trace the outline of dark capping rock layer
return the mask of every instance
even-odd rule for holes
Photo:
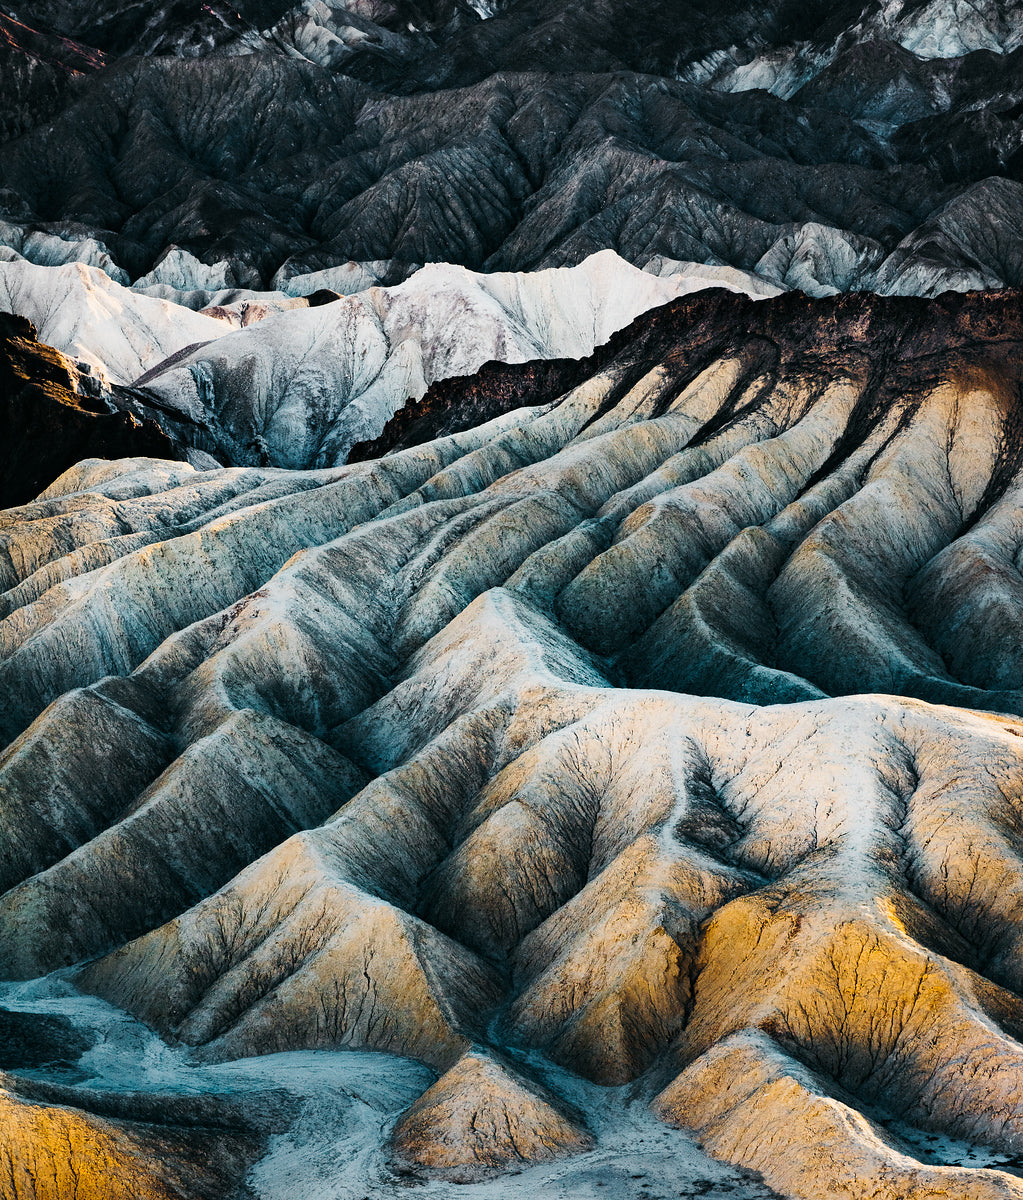
[[[434,382],[420,400],[411,400],[395,412],[377,438],[357,443],[351,449],[347,461],[351,463],[367,461],[388,453],[472,428],[521,407],[539,405],[552,401],[586,378],[592,357],[584,359],[533,360],[519,365],[488,361],[472,375],[452,377]]]
[[[393,415],[378,438],[354,445],[347,461],[360,462],[468,429],[516,408],[550,403],[616,360],[627,370],[604,404],[609,409],[654,363],[665,362],[683,385],[716,359],[749,348],[750,338],[762,341],[764,369],[815,358],[820,368],[848,367],[871,372],[871,413],[880,413],[887,395],[931,385],[952,356],[961,356],[966,364],[981,347],[987,359],[997,346],[1013,354],[1023,342],[1023,294],[1017,289],[968,293],[948,292],[932,299],[850,292],[820,299],[792,291],[763,301],[721,289],[707,289],[643,313],[586,359],[536,360],[518,364],[487,363],[473,375],[437,381],[419,401],[411,401]]]
[[[76,390],[77,373],[72,363],[55,349],[37,340],[35,328],[28,319],[0,312],[0,506],[8,507],[28,502],[42,491],[59,475],[84,458],[149,457],[179,459],[183,456],[154,420],[139,420],[130,413],[111,411],[101,398],[83,395]]]

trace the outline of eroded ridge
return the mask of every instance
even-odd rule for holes
[[[895,345],[856,300],[837,301],[807,351],[800,302],[723,341],[713,330],[730,301],[708,296],[683,346],[670,308],[633,331],[563,397],[368,463],[314,472],[210,470],[147,459],[80,463],[31,505],[3,514],[2,685],[0,972],[22,980],[60,969],[209,1062],[310,1047],[382,1050],[418,1058],[443,1077],[394,1129],[395,1160],[458,1178],[590,1147],[586,1113],[530,1074],[539,1059],[604,1086],[638,1084],[661,1115],[787,1195],[812,1197],[823,1153],[838,1196],[1023,1196],[1010,1171],[934,1165],[903,1141],[894,1119],[1013,1158],[1021,1149],[1023,727],[1018,676],[1019,398],[1007,297],[908,308]],[[506,1131],[496,1144],[478,1135],[489,1121]]]

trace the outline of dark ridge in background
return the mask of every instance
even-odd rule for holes
[[[769,250],[768,278],[816,292],[870,289],[933,293],[945,287],[1023,286],[1023,47],[923,60],[895,42],[880,3],[668,3],[664,0],[511,0],[483,21],[465,0],[360,0],[328,10],[343,37],[309,46],[301,9],[285,2],[116,4],[111,0],[40,0],[31,11],[35,30],[0,13],[0,58],[5,84],[0,105],[0,214],[65,237],[96,236],[133,278],[145,274],[173,244],[210,264],[228,260],[240,286],[267,286],[282,266],[286,276],[350,261],[452,262],[487,271],[569,265],[608,247],[642,267],[658,257],[756,268]],[[730,70],[780,61],[792,64],[792,80],[779,91],[728,91]],[[998,8],[1008,47],[1023,9],[1015,0]],[[977,29],[998,24],[979,0]],[[900,19],[924,9],[923,1],[904,5]]]

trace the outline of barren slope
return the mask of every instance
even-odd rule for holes
[[[487,422],[356,465],[297,473],[257,467],[204,472],[155,459],[81,462],[32,504],[3,514],[2,666],[0,973],[24,980],[69,967],[76,986],[125,1008],[207,1064],[274,1052],[345,1048],[413,1056],[442,1077],[393,1127],[374,1127],[398,1168],[459,1179],[566,1155],[600,1156],[610,1135],[588,1085],[635,1087],[657,1116],[789,1197],[1022,1197],[1023,1079],[1023,769],[1019,546],[1021,542],[1020,299],[1012,293],[918,301],[844,297],[817,304],[793,294],[760,303],[714,291],[651,312],[584,364],[570,388]]]
[[[6,143],[0,163],[0,215],[7,217],[2,246],[43,235],[104,254],[115,275],[149,279],[181,250],[210,272],[250,288],[349,262],[384,263],[391,283],[407,274],[408,264],[444,261],[490,271],[575,265],[598,250],[612,249],[640,267],[662,258],[735,266],[816,295],[859,289],[922,295],[1023,283],[1019,226],[1023,169],[1019,117],[1019,50],[921,62],[913,54],[846,29],[812,72],[795,65],[791,88],[757,75],[763,45],[711,44],[678,75],[670,63],[630,67],[609,53],[558,48],[559,31],[540,23],[507,55],[487,40],[508,28],[500,17],[469,25],[455,57],[462,66],[417,84],[411,59],[367,37],[359,52],[372,82],[356,79],[360,62],[328,67],[273,45],[243,57],[121,59],[75,83],[57,114]],[[681,29],[677,16],[654,5],[644,14],[620,13],[619,47],[643,28]],[[567,20],[600,21],[581,4]],[[794,42],[787,50],[815,58],[815,48]]]
[[[663,263],[660,275],[639,270],[607,250],[572,269],[483,275],[445,264],[427,266],[396,287],[367,286],[359,264],[287,280],[288,291],[254,292],[194,278],[201,265],[179,254],[176,266],[193,277],[132,288],[116,283],[102,269],[74,261],[59,266],[23,261],[0,262],[0,306],[34,322],[39,339],[75,359],[73,370],[88,373],[99,409],[157,422],[171,442],[139,444],[140,451],[175,453],[199,465],[322,467],[345,462],[352,444],[379,436],[389,418],[439,379],[472,374],[488,360],[502,362],[587,356],[642,312],[694,291],[717,285],[763,297],[781,289],[742,272],[687,263]],[[37,464],[38,491],[57,476]],[[324,284],[344,287],[350,280],[356,293],[342,296]],[[83,441],[77,457],[60,461],[61,470],[88,452]]]

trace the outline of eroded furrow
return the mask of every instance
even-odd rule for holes
[[[85,461],[1,524],[0,975],[30,979],[61,968],[82,989],[114,1002],[208,1062],[303,1048],[380,1050],[416,1058],[444,1075],[396,1125],[397,1158],[471,1171],[591,1149],[586,1115],[537,1077],[541,1063],[603,1086],[629,1085],[717,1154],[757,1170],[782,1194],[809,1199],[823,1161],[842,1197],[870,1178],[875,1198],[1020,1196],[1010,1172],[928,1164],[886,1128],[887,1114],[1010,1159],[1023,1145],[1023,944],[1023,703],[1019,364],[1006,347],[1006,303],[973,326],[953,301],[904,309],[897,337],[874,299],[843,298],[811,318],[791,299],[762,307],[756,323],[722,324],[730,302],[715,296],[659,311],[617,337],[564,395],[380,459],[322,471],[198,470],[150,460]]]

